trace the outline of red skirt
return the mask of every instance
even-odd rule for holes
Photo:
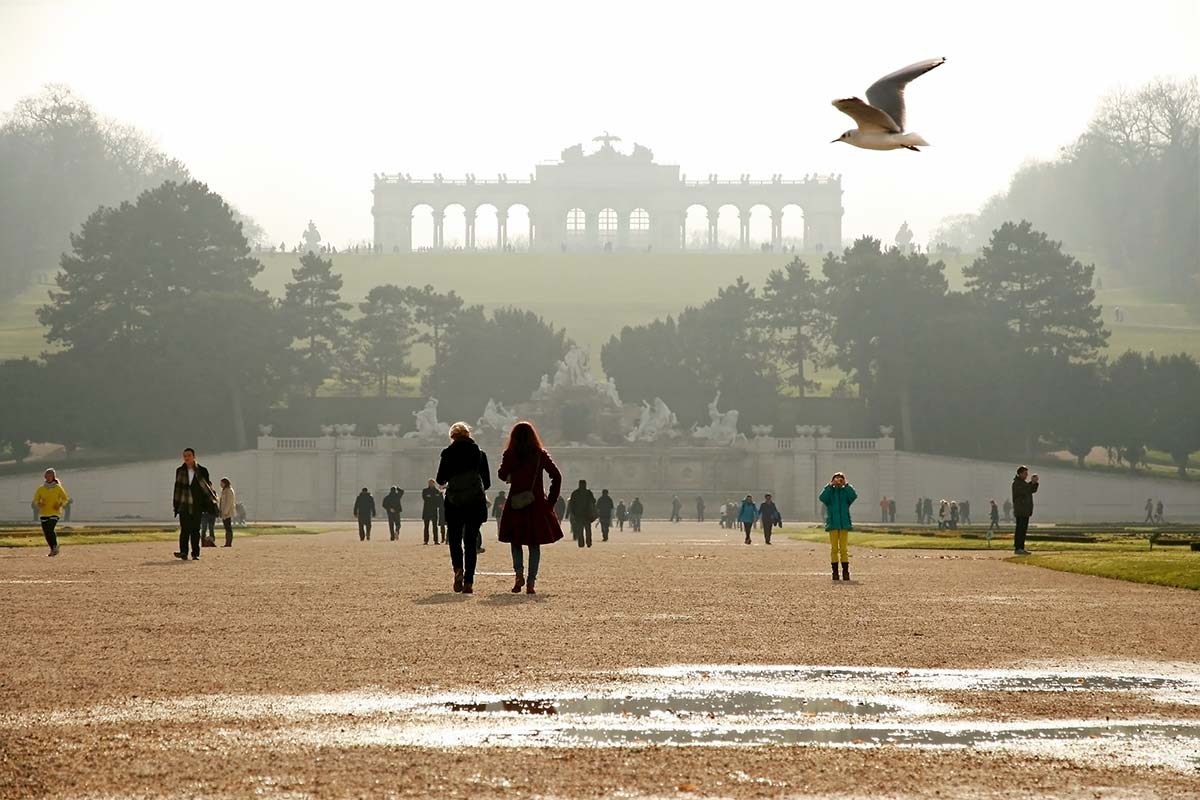
[[[501,515],[498,538],[500,542],[526,546],[551,544],[563,538],[563,532],[551,505],[543,497],[537,497],[532,504],[522,509],[512,509],[507,498]]]

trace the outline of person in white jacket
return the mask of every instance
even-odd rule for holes
[[[224,547],[231,547],[233,538],[232,519],[235,514],[236,506],[236,494],[228,477],[222,477],[220,481],[221,489],[218,506],[218,513],[223,522],[226,538]]]

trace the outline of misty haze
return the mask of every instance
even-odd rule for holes
[[[1196,793],[1200,736],[1200,4],[1161,0],[1116,9],[1075,3],[813,5],[805,3],[340,3],[0,0],[0,646],[0,798],[355,797],[1180,797]]]

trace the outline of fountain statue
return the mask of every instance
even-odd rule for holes
[[[505,435],[517,421],[517,415],[508,410],[504,405],[491,398],[488,401],[482,416],[477,422],[477,429],[482,430],[491,430]]]
[[[434,440],[442,438],[445,434],[444,427],[439,422],[437,416],[438,399],[430,398],[421,410],[412,413],[415,418],[416,430],[406,433],[404,439]]]
[[[696,439],[717,444],[730,445],[745,435],[738,434],[738,422],[739,412],[735,410],[721,412],[718,407],[721,392],[718,390],[714,398],[708,405],[708,411],[710,418],[710,424],[705,426],[694,426],[691,435]]]
[[[626,435],[626,441],[631,442],[653,442],[663,438],[671,438],[679,435],[677,428],[678,421],[676,416],[661,398],[656,397],[653,406],[644,400],[639,421],[635,429]]]

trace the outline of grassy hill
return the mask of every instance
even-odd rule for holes
[[[739,276],[760,288],[769,272],[788,262],[790,255],[734,252],[704,253],[472,253],[452,252],[378,255],[334,255],[335,269],[344,276],[344,298],[357,304],[372,287],[385,283],[431,285],[442,291],[454,289],[468,301],[490,308],[512,305],[530,309],[567,330],[569,335],[590,351],[597,371],[601,345],[626,325],[635,325],[678,312],[686,306],[701,304]],[[1128,349],[1165,353],[1187,352],[1200,359],[1200,326],[1182,305],[1153,301],[1130,289],[1114,289],[1098,292],[1112,336],[1108,350],[1114,355]],[[35,355],[47,349],[34,310],[46,300],[47,286],[36,286],[15,297],[0,300],[0,358]],[[291,254],[260,254],[264,269],[255,283],[279,297],[299,258]],[[962,287],[961,270],[972,256],[947,259],[947,276],[952,287]],[[826,391],[838,380],[837,373],[816,372]],[[1118,304],[1126,313],[1126,322],[1115,324],[1112,309]],[[421,366],[429,354],[418,349],[413,356]],[[809,258],[810,264],[819,274],[819,259]]]

